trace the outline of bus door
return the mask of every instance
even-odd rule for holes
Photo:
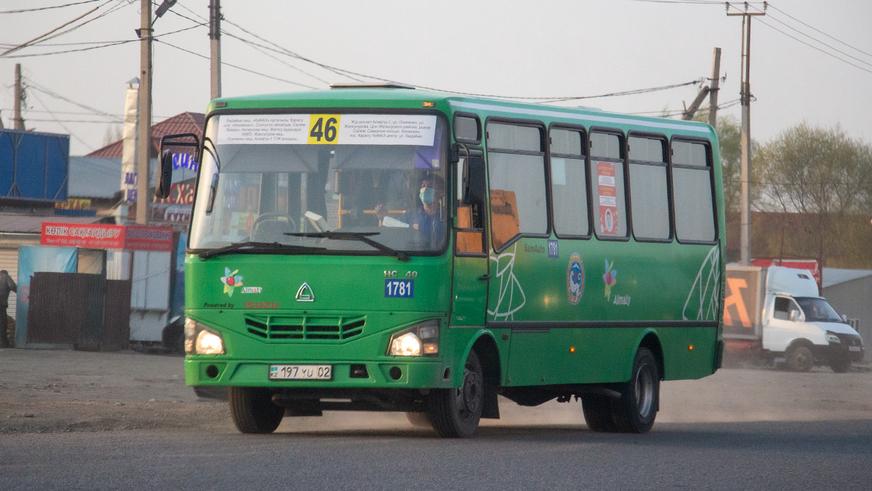
[[[455,168],[455,186],[454,259],[452,325],[463,326],[483,326],[485,322],[485,312],[487,304],[488,280],[488,260],[485,236],[485,209],[484,205],[486,172],[482,155],[473,150],[460,158]]]

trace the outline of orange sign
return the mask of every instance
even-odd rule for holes
[[[602,235],[619,235],[619,218],[617,200],[616,175],[616,168],[617,164],[609,162],[597,162],[596,166],[597,170],[597,188],[599,216],[599,233]]]

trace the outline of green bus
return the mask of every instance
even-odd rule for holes
[[[451,95],[388,84],[379,86],[336,86],[323,91],[217,99],[210,103],[202,143],[190,135],[163,140],[159,197],[169,190],[174,145],[197,146],[200,162],[185,265],[185,372],[187,384],[201,389],[227,387],[233,422],[242,433],[273,433],[285,416],[311,416],[334,410],[404,411],[420,421],[424,417],[442,437],[472,437],[482,418],[499,418],[499,395],[525,406],[580,400],[586,424],[596,432],[647,432],[659,408],[660,381],[701,378],[720,368],[724,246],[723,192],[716,133],[706,124]]]

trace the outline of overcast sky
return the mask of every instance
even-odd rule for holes
[[[685,82],[710,76],[713,47],[722,47],[721,71],[728,76],[719,96],[722,104],[736,100],[739,94],[741,17],[726,17],[724,3],[614,0],[554,1],[338,1],[223,0],[222,8],[225,19],[311,60],[343,69],[416,85],[466,92],[521,96],[585,96]],[[752,37],[752,130],[754,139],[766,142],[788,127],[804,122],[825,127],[840,125],[848,134],[872,144],[872,2],[864,0],[778,0],[771,3],[766,17],[754,17]],[[4,126],[11,127],[14,63],[21,63],[31,87],[25,114],[28,129],[72,134],[71,153],[79,156],[102,146],[107,134],[121,125],[55,96],[59,96],[120,118],[126,85],[139,71],[139,43],[130,43],[82,52],[23,58],[0,57],[0,107]],[[139,24],[139,0],[100,0],[92,3],[28,13],[0,13],[0,52],[53,29],[97,6],[102,7],[82,21],[106,15],[40,46],[17,51],[10,57],[91,46],[58,44],[132,39]],[[327,82],[351,82],[346,78],[304,61],[273,53],[273,58],[226,34],[222,39],[223,61],[285,80],[280,81],[226,66],[223,70],[223,96],[304,90],[300,85],[324,88]],[[203,112],[209,99],[209,61],[157,42],[154,49],[154,122],[183,111]],[[622,112],[677,110],[694,98],[698,87],[690,86],[671,90],[571,103]],[[195,25],[173,11],[196,20],[208,17],[208,0],[179,0],[172,12],[155,21],[156,36]],[[166,42],[208,56],[208,28],[202,26],[162,38]],[[0,11],[59,5],[84,0],[0,0]],[[226,21],[223,30],[262,43]],[[719,113],[739,117],[738,105]],[[818,47],[818,51],[790,38],[785,33]]]

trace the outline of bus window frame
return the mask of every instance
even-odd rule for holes
[[[669,168],[670,186],[672,178],[672,169],[677,168],[701,170],[701,166],[697,166],[678,164],[674,164],[673,159],[673,151],[672,142],[677,141],[691,143],[698,143],[704,145],[706,152],[706,164],[705,168],[708,170],[712,209],[713,231],[714,238],[710,241],[688,240],[682,240],[677,232],[677,222],[675,232],[675,239],[679,244],[714,245],[720,243],[720,228],[718,219],[717,196],[717,190],[715,185],[714,168],[714,157],[712,147],[712,141],[708,139],[684,135],[672,135],[669,141]],[[677,218],[675,201],[673,199],[671,205],[673,215]]]
[[[633,241],[638,242],[663,243],[672,243],[676,240],[672,180],[672,168],[670,164],[671,146],[670,139],[664,134],[648,132],[643,132],[631,130],[627,134],[626,140],[627,166],[628,177],[629,176],[631,164],[658,166],[666,168],[667,206],[669,233],[668,237],[663,239],[651,238],[640,238],[636,236],[635,230],[632,231]],[[630,155],[629,141],[631,137],[661,140],[664,146],[663,162],[652,162],[640,160],[633,160]],[[632,209],[632,195],[628,192],[628,204]]]
[[[588,191],[591,197],[590,203],[593,203],[593,181],[591,169],[594,158],[592,155],[590,140],[595,132],[616,135],[623,140],[619,148],[621,155],[620,159],[597,157],[598,161],[617,163],[621,163],[624,182],[624,199],[627,224],[627,229],[624,236],[601,236],[597,231],[596,223],[591,220],[591,225],[595,238],[599,240],[621,242],[629,242],[633,236],[632,227],[632,215],[631,204],[629,200],[630,189],[629,186],[627,137],[623,130],[611,127],[591,126],[588,135],[588,140],[587,145],[588,151],[587,162],[590,187]],[[594,215],[591,208],[592,219]]]
[[[458,111],[454,113],[451,119],[451,134],[456,143],[460,143],[472,146],[478,147],[482,146],[483,129],[479,114]],[[472,118],[476,121],[477,127],[477,140],[470,140],[462,138],[457,138],[455,133],[456,121],[458,117]],[[471,147],[469,151],[473,151]]]
[[[396,114],[403,115],[418,114],[435,115],[447,129],[446,134],[441,143],[446,168],[446,187],[451,185],[450,180],[452,162],[450,156],[451,140],[453,136],[453,129],[448,114],[437,109],[399,108],[382,108],[374,107],[364,108],[351,106],[319,107],[304,106],[302,107],[238,108],[222,108],[216,109],[205,115],[203,126],[203,140],[198,150],[202,156],[207,141],[206,130],[211,119],[216,116],[238,114],[323,114],[327,111],[342,114],[368,114],[385,115]],[[194,209],[196,205],[200,178],[203,166],[201,161],[197,171],[191,213],[192,217],[187,226],[187,240],[185,247],[185,254],[195,254],[211,249],[194,249],[190,246]],[[407,253],[411,256],[428,257],[437,257],[445,255],[452,243],[452,238],[449,234],[452,227],[446,226],[445,237],[441,249],[430,251],[401,251]],[[343,251],[325,250],[313,255],[376,257],[387,255],[381,251]],[[455,218],[453,206],[446,206],[447,223],[452,223]],[[221,142],[217,142],[212,144],[217,147]]]
[[[538,156],[543,157],[543,169],[545,181],[546,229],[545,233],[539,234],[524,233],[520,232],[508,240],[499,248],[495,247],[493,233],[490,238],[490,244],[496,254],[500,253],[524,237],[537,238],[550,238],[552,230],[551,215],[551,204],[550,181],[548,161],[548,149],[550,145],[546,144],[547,128],[546,124],[540,120],[530,119],[524,119],[489,116],[485,119],[483,135],[486,159],[487,175],[487,199],[488,221],[491,217],[491,203],[490,154],[492,150],[497,153],[506,153],[519,155]],[[502,149],[498,147],[493,150],[488,143],[488,126],[492,123],[505,124],[539,128],[540,136],[540,152],[536,152],[521,150]]]
[[[487,238],[488,234],[489,208],[486,203],[482,203],[483,207],[482,211],[482,226],[480,229],[476,228],[463,228],[452,226],[452,238],[454,239],[453,252],[455,257],[466,257],[487,258],[489,255]],[[457,245],[457,232],[481,232],[482,252],[478,253],[472,252],[463,252],[458,250]],[[488,171],[483,147],[479,146],[467,147],[468,154],[460,157],[472,160],[473,156],[481,159],[484,173],[487,177]],[[457,224],[457,211],[459,196],[456,196],[457,190],[456,181],[452,181],[452,208],[450,212],[452,217],[452,223]],[[452,163],[450,174],[453,179],[462,179],[457,174],[456,163]],[[489,187],[488,179],[485,179],[485,199],[489,196],[488,186]],[[470,165],[468,161],[466,165]]]
[[[547,148],[546,171],[546,175],[548,186],[547,192],[548,196],[549,216],[549,222],[551,231],[557,239],[574,239],[589,240],[592,236],[593,222],[590,191],[591,183],[590,167],[588,160],[590,152],[588,131],[584,126],[558,122],[554,122],[547,126],[548,143]],[[583,154],[581,159],[585,168],[585,198],[587,206],[587,233],[583,235],[565,234],[560,234],[556,226],[556,222],[554,217],[553,196],[553,190],[551,186],[552,173],[551,172],[551,159],[552,155],[551,146],[550,133],[552,129],[575,131],[580,131],[582,138],[582,150]],[[573,156],[557,153],[559,157],[573,158]]]

